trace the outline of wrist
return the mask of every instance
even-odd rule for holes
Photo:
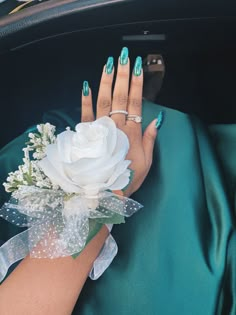
[[[113,190],[112,192],[117,195],[123,196],[129,198],[132,194],[134,191],[134,189],[130,186],[128,187],[124,190]]]
[[[122,190],[112,191],[113,193],[121,196],[128,197],[132,194],[132,192],[131,187],[126,187],[128,188],[123,191]]]

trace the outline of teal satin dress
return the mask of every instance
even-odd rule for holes
[[[165,111],[165,119],[156,139],[153,162],[150,172],[142,186],[132,197],[144,205],[144,208],[121,224],[113,227],[112,234],[116,240],[119,248],[118,254],[110,266],[98,280],[94,281],[88,279],[73,312],[74,315],[145,315],[236,315],[236,252],[235,207],[236,157],[236,125],[221,125],[205,126],[198,118],[145,101],[143,105],[144,128],[155,118],[161,109]],[[22,149],[27,137],[27,132],[0,150],[0,180],[4,181],[9,171],[16,169],[22,158]],[[79,112],[49,111],[42,119],[58,126],[59,132],[69,125],[74,126]],[[0,224],[0,239],[4,241],[22,230],[2,220]],[[1,202],[7,199],[7,195],[1,186]]]

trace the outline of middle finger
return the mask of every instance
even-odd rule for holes
[[[121,111],[126,111],[127,109],[128,92],[129,88],[129,75],[130,67],[128,53],[128,48],[124,47],[121,52],[119,59],[119,63],[118,66],[116,79],[113,96],[112,107],[112,111],[123,110]],[[114,113],[113,115],[112,113],[112,119],[117,123],[115,124],[119,127],[123,127],[121,126],[125,125],[126,119],[126,115],[122,113]]]
[[[129,115],[127,118],[127,126],[128,126],[132,129],[132,133],[136,136],[139,135],[141,138],[141,121],[137,122],[132,119],[141,119],[142,121],[142,98],[143,78],[142,63],[142,59],[139,55],[135,61],[132,77],[131,82],[129,95],[128,104],[128,109]],[[129,116],[130,118],[132,120],[129,120]]]

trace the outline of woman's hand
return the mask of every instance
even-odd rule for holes
[[[128,56],[128,49],[123,47],[118,62],[117,71],[114,89],[112,92],[112,86],[114,75],[113,57],[109,57],[106,64],[103,69],[99,90],[97,102],[96,119],[105,116],[110,116],[110,112],[117,111],[124,111],[124,113],[112,113],[111,117],[119,128],[127,135],[130,143],[130,148],[126,159],[133,161],[129,167],[134,171],[133,179],[124,193],[128,197],[140,187],[148,173],[152,163],[154,142],[157,134],[157,119],[153,120],[142,134],[141,122],[136,122],[129,119],[125,112],[126,110],[129,115],[137,115],[138,118],[142,116],[142,98],[143,80],[142,61],[141,57],[136,57],[134,68],[131,75],[131,83],[130,80],[130,62]],[[83,86],[82,99],[82,113],[81,122],[94,121],[94,116],[92,101],[92,94],[87,81],[85,81]]]

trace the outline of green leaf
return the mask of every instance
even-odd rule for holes
[[[108,218],[106,218],[96,219],[97,222],[104,224],[118,224],[125,223],[125,221],[124,216],[123,216],[119,214],[114,213]]]

